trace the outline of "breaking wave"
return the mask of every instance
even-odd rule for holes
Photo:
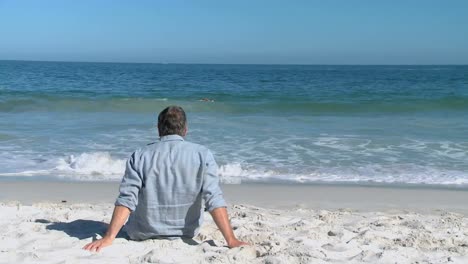
[[[447,185],[468,186],[468,173],[464,171],[450,170],[411,164],[404,164],[384,165],[372,164],[355,167],[330,167],[312,168],[306,172],[281,171],[272,169],[256,167],[250,164],[232,163],[220,164],[218,172],[222,183],[227,184],[236,184],[258,182],[271,182],[299,184],[308,183],[389,183],[412,184]],[[112,156],[109,152],[90,152],[58,158],[46,163],[53,164],[51,168],[4,173],[0,173],[0,176],[33,177],[49,177],[77,181],[120,181],[124,173],[126,160]]]

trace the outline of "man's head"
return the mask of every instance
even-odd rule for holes
[[[161,111],[158,117],[158,129],[160,137],[168,135],[175,135],[173,134],[179,135],[183,137],[187,134],[187,126],[186,115],[184,111],[181,107],[177,106],[170,106]]]

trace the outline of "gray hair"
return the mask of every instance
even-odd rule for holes
[[[159,137],[176,134],[181,136],[185,136],[187,119],[186,121],[186,115],[182,107],[176,106],[169,106],[160,112],[158,119],[158,123]]]

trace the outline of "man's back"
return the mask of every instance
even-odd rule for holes
[[[226,206],[218,183],[217,166],[211,153],[208,149],[200,145],[187,142],[179,135],[162,136],[159,141],[138,150],[131,156],[127,164],[126,172],[121,184],[120,193],[115,205],[125,206],[133,211],[126,226],[126,230],[131,239],[140,240],[160,236],[182,236],[191,237],[195,236],[203,220],[202,216],[203,210],[201,201],[205,199],[205,205],[208,210]]]
[[[140,240],[164,236],[174,237],[178,236],[191,237],[195,236],[202,222],[202,201],[204,200],[206,208],[210,213],[214,221],[223,235],[229,247],[238,247],[247,244],[236,238],[230,224],[225,202],[219,184],[219,178],[217,174],[217,165],[211,152],[203,146],[187,142],[183,139],[188,130],[186,116],[184,110],[178,106],[170,106],[161,111],[158,117],[158,132],[160,136],[159,141],[134,152],[128,160],[125,173],[120,186],[120,194],[116,201],[114,210],[110,224],[104,237],[85,245],[84,249],[92,251],[98,251],[102,248],[111,245],[127,219],[126,232],[132,240]]]

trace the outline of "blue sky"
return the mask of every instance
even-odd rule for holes
[[[262,1],[258,0],[214,1],[166,1],[46,0],[42,1],[0,0],[0,59],[83,61],[133,62],[202,63],[316,64],[468,64],[468,0],[435,1],[427,0],[383,1],[358,0],[296,1]]]

